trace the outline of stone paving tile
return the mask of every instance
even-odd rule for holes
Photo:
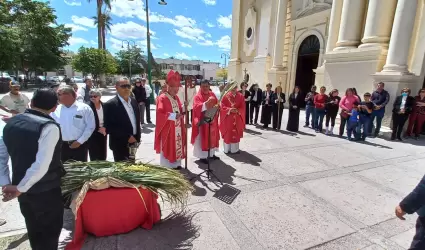
[[[235,213],[261,244],[266,249],[304,249],[354,232],[354,230],[340,221],[334,216],[325,211],[318,208],[314,202],[304,196],[294,188],[289,186],[285,186],[241,195],[231,206]]]
[[[302,152],[309,156],[312,156],[323,161],[328,163],[328,164],[340,167],[344,167],[358,165],[373,162],[374,160],[365,156],[343,148],[334,146],[323,147],[319,148],[302,150]]]
[[[391,237],[391,240],[395,242],[402,247],[406,249],[408,249],[409,248],[412,241],[412,239],[415,233],[415,229],[411,229],[398,235]]]
[[[310,248],[309,250],[352,250],[363,249],[364,247],[368,247],[372,245],[372,243],[366,239],[366,238],[361,235],[357,233],[353,233],[353,234],[348,235],[325,243],[315,247]]]
[[[317,196],[322,198],[358,221],[370,226],[394,217],[394,206],[400,201],[400,197],[398,197],[393,194],[384,192],[384,191],[348,174],[342,175],[304,182],[301,185]]]
[[[414,189],[421,179],[421,175],[423,172],[413,170],[409,170],[407,166],[399,165],[389,165],[381,167],[374,168],[358,172],[358,174],[363,176],[383,186],[391,188],[401,194],[407,195],[409,193]]]

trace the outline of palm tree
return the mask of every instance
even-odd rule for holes
[[[110,10],[111,8],[111,0],[96,0],[97,6],[97,20],[102,20],[102,7],[105,6],[106,6],[106,8]],[[104,42],[102,31],[102,26],[100,25],[98,25],[98,48],[101,49],[103,48],[103,40]],[[91,2],[93,0],[88,0],[88,2]]]
[[[92,18],[94,21],[95,25],[96,25],[100,26],[101,30],[102,38],[102,49],[105,49],[106,51],[106,35],[107,31],[111,32],[112,19],[109,10],[104,10],[104,13],[101,14],[101,17],[99,21],[97,16],[93,16]]]

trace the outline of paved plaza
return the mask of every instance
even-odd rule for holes
[[[219,186],[202,179],[194,182],[195,190],[189,201],[185,214],[161,222],[150,231],[138,229],[126,234],[102,238],[88,237],[83,249],[115,250],[152,250],[183,249],[216,250],[309,249],[320,250],[324,249],[356,250],[407,249],[413,236],[416,215],[407,216],[406,222],[395,218],[394,209],[401,199],[414,188],[424,174],[425,140],[415,141],[393,142],[378,138],[361,143],[350,142],[344,139],[317,134],[303,127],[299,133],[283,131],[277,132],[249,126],[241,143],[241,153],[236,155],[226,155],[219,153],[220,160],[213,162],[212,167],[222,181],[240,190],[240,195],[229,205],[212,196]],[[0,217],[6,219],[8,223],[0,228],[0,249],[30,249],[25,234],[25,225],[16,200],[8,203],[0,202]],[[154,129],[153,125],[144,127],[138,157],[144,161],[160,162],[153,149]],[[67,210],[61,238],[61,248],[72,238],[73,215]],[[189,145],[189,167],[185,174],[190,177],[204,170],[206,166],[196,161]],[[161,204],[164,219],[170,214],[170,208],[165,204]],[[285,128],[288,114],[285,108],[283,126]],[[302,111],[300,121],[304,122]],[[102,97],[108,99],[113,95]],[[110,151],[109,159],[113,158]]]

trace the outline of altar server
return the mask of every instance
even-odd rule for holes
[[[220,138],[218,124],[218,115],[217,113],[212,122],[211,121],[210,129],[208,124],[204,124],[198,127],[198,123],[202,121],[205,111],[213,107],[218,104],[218,100],[214,93],[210,90],[210,86],[209,81],[205,79],[201,83],[201,87],[200,89],[194,98],[193,107],[193,122],[192,131],[191,142],[194,146],[193,156],[200,158],[203,163],[207,164],[208,150],[210,148],[210,157],[213,159],[219,159],[219,157],[215,156],[215,152],[217,152],[219,147],[219,140]],[[208,144],[209,140],[210,138],[210,145]]]

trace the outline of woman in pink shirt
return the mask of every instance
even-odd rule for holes
[[[353,89],[349,87],[346,91],[345,95],[341,100],[338,106],[342,109],[341,110],[340,116],[341,120],[339,131],[339,136],[342,136],[345,130],[346,123],[349,117],[348,113],[350,113],[352,109],[355,102],[359,102],[359,101],[358,97],[353,94]]]

